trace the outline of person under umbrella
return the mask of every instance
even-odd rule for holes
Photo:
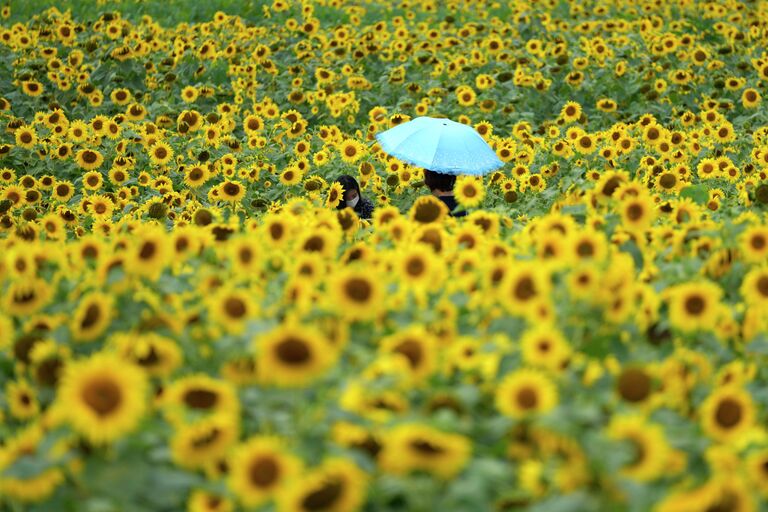
[[[343,191],[342,199],[337,207],[338,211],[348,207],[352,208],[360,219],[371,219],[373,213],[374,207],[373,203],[368,199],[362,196],[358,182],[350,175],[345,174],[338,177],[335,182],[341,184]]]
[[[430,190],[430,192],[447,206],[451,216],[456,217],[462,217],[467,215],[467,211],[454,211],[459,206],[454,196],[453,190],[457,176],[435,172],[428,169],[424,169],[424,182]]]
[[[375,136],[381,148],[385,153],[424,170],[424,181],[434,195],[448,206],[452,216],[466,216],[466,211],[453,212],[457,205],[453,193],[453,189],[457,175],[481,176],[504,165],[495,152],[473,127],[444,118],[436,118],[421,116],[380,133]]]

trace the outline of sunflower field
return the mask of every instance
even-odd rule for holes
[[[628,511],[768,511],[768,108],[768,0],[248,0],[16,0],[0,5],[0,325],[0,512],[69,512]],[[384,154],[374,136],[418,116],[446,117],[474,127],[505,165],[484,177],[459,177],[454,195],[467,216],[454,218],[424,185],[423,170]],[[370,221],[342,208],[341,173],[354,176],[375,208]]]

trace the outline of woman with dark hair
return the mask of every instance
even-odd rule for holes
[[[345,174],[338,177],[335,182],[340,183],[343,189],[343,197],[336,209],[341,210],[348,207],[353,209],[359,218],[364,219],[371,219],[374,207],[373,203],[369,200],[361,195],[359,184],[354,177]]]
[[[424,169],[424,182],[433,194],[447,206],[451,216],[460,217],[467,215],[466,211],[453,211],[459,206],[454,196],[453,190],[457,176],[432,171],[428,169]]]

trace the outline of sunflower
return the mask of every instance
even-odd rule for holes
[[[166,165],[172,161],[174,156],[174,152],[170,145],[164,142],[157,142],[150,147],[149,156],[153,165],[160,166]]]
[[[207,167],[207,166],[196,165],[185,169],[184,184],[191,189],[196,189],[204,185],[211,175]]]
[[[424,244],[414,244],[400,253],[396,259],[395,269],[398,273],[399,278],[398,282],[406,288],[418,291],[425,291],[431,288],[436,279],[439,280],[439,270],[441,266],[428,246]]]
[[[18,381],[9,381],[5,387],[6,398],[8,403],[11,415],[15,418],[21,420],[29,420],[37,416],[40,410],[40,405],[33,387],[27,381],[22,380]]]
[[[343,161],[347,163],[354,163],[364,156],[365,147],[354,139],[346,139],[339,144],[338,149],[340,155]]]
[[[233,512],[234,506],[233,500],[224,496],[200,489],[192,491],[187,504],[187,512]]]
[[[756,225],[746,228],[739,238],[741,253],[745,261],[758,263],[765,262],[768,255],[768,227],[760,225]]]
[[[742,104],[744,108],[750,109],[757,108],[761,103],[762,99],[760,93],[757,89],[751,88],[747,88],[742,92],[741,99]]]
[[[249,294],[245,290],[226,287],[217,292],[209,301],[209,314],[212,321],[222,326],[226,332],[233,334],[239,334],[244,331],[246,323],[249,319],[253,318],[256,313],[256,305]]]
[[[83,121],[79,120],[75,120],[70,124],[68,132],[68,137],[72,142],[81,143],[87,140],[89,133],[90,126]]]
[[[548,377],[537,371],[523,368],[505,376],[496,389],[495,399],[496,407],[502,414],[515,418],[522,418],[537,414],[545,414],[555,407],[558,401],[557,387]]]
[[[16,145],[23,148],[27,149],[31,149],[35,147],[38,141],[37,132],[33,127],[28,127],[24,126],[17,129],[14,134]]]
[[[190,85],[183,88],[181,92],[181,96],[182,100],[186,103],[192,103],[198,99],[200,92],[198,88]]]
[[[746,463],[748,475],[753,483],[761,492],[764,496],[768,496],[768,449],[764,448],[760,450],[752,453],[748,456]]]
[[[720,305],[719,302],[723,292],[717,284],[707,281],[689,282],[669,287],[665,292],[669,302],[669,319],[672,326],[684,332],[693,332],[699,330],[710,330],[715,327],[718,317],[717,312]]]
[[[546,325],[543,325],[530,329],[524,333],[520,341],[520,345],[524,362],[528,365],[547,369],[556,372],[562,371],[568,365],[571,355],[571,348],[563,336],[556,328]]]
[[[419,382],[428,378],[436,370],[436,352],[439,341],[422,326],[412,326],[383,339],[380,346],[380,351],[384,354],[390,354],[401,357],[409,376],[413,382]]]
[[[744,438],[745,433],[753,427],[756,415],[755,408],[752,397],[749,392],[738,386],[732,385],[727,385],[713,391],[700,406],[699,411],[703,430],[708,436],[718,441],[727,443],[732,441],[736,442]]]
[[[66,444],[60,443],[47,450],[42,449],[45,432],[40,422],[35,422],[19,430],[12,436],[5,436],[3,448],[0,452],[0,472],[4,473],[0,478],[0,492],[6,498],[20,502],[25,509],[24,503],[41,502],[47,500],[65,479],[63,471],[57,467],[48,467],[44,466],[38,469],[24,471],[24,476],[12,476],[6,469],[29,456],[35,455],[52,461],[61,458],[62,448],[67,449]]]
[[[465,208],[471,208],[481,204],[485,196],[485,189],[482,183],[478,178],[471,176],[460,176],[456,181],[454,188],[455,196],[459,204]]]
[[[169,239],[165,233],[159,229],[147,227],[143,229],[132,241],[128,249],[127,268],[134,274],[152,279],[157,279],[164,269],[169,260],[171,253],[171,249]]]
[[[418,197],[414,202],[410,210],[410,216],[413,221],[423,224],[427,224],[439,222],[448,215],[449,211],[447,206],[437,198],[432,195]]]
[[[225,201],[232,204],[240,202],[244,196],[246,191],[244,185],[238,181],[234,180],[226,180],[218,186],[219,193],[219,197]]]
[[[567,123],[571,123],[578,120],[582,114],[582,108],[580,104],[576,102],[572,101],[567,101],[561,109],[560,113],[560,117]]]
[[[254,342],[258,356],[257,360],[258,372],[266,382],[279,386],[290,387],[302,386],[320,377],[335,361],[337,354],[335,349],[319,331],[311,327],[285,324],[268,333],[255,337]]]
[[[70,330],[72,337],[75,341],[93,341],[103,334],[109,326],[112,319],[113,311],[113,296],[98,292],[93,292],[83,297],[74,313],[70,325]]]
[[[44,91],[44,86],[39,82],[34,80],[22,81],[22,92],[26,95],[33,97],[40,96]]]
[[[227,450],[237,442],[239,434],[239,426],[236,418],[227,415],[215,414],[193,423],[179,426],[170,441],[171,457],[175,464],[185,469],[202,469],[227,455]]]
[[[607,428],[606,433],[609,439],[630,443],[634,452],[631,460],[621,468],[620,472],[624,477],[643,482],[653,481],[667,473],[670,453],[670,448],[666,440],[663,430],[660,425],[647,422],[641,416],[614,416]]]
[[[231,240],[227,248],[232,266],[234,272],[238,275],[244,277],[251,275],[258,270],[263,261],[261,257],[261,247],[257,240],[250,236],[241,236]]]
[[[477,99],[477,93],[471,87],[467,86],[461,86],[456,89],[455,93],[457,100],[460,106],[465,107],[471,106],[475,104]]]
[[[331,458],[326,460],[318,467],[306,474],[289,486],[284,486],[277,496],[277,512],[310,512],[314,511],[343,512],[352,512],[360,509],[364,502],[366,494],[367,475],[351,461],[340,458]]]
[[[33,314],[46,305],[51,298],[53,293],[52,288],[45,280],[38,278],[31,278],[21,281],[12,281],[4,293],[4,312],[20,317]]]
[[[424,470],[445,480],[453,478],[465,467],[471,454],[472,446],[471,441],[462,435],[444,432],[426,425],[412,424],[406,424],[397,426],[382,434],[383,446],[378,458],[379,466],[384,472],[399,475],[405,475],[416,470]]]
[[[621,201],[619,208],[623,226],[632,232],[643,232],[650,228],[655,216],[654,204],[652,198],[645,194],[634,196],[630,196]]]
[[[280,173],[279,179],[282,184],[286,186],[290,186],[298,184],[302,180],[303,174],[295,165],[289,166]]]
[[[371,271],[358,268],[345,268],[334,273],[330,278],[329,289],[333,298],[330,303],[335,305],[338,313],[351,320],[370,320],[379,314],[384,293],[382,284]]]
[[[109,343],[115,347],[116,352],[127,360],[143,369],[148,375],[156,377],[170,377],[176,369],[180,367],[183,360],[182,350],[174,340],[156,333],[150,332],[136,335],[118,334],[110,337]]]
[[[337,182],[335,182],[329,187],[326,200],[326,207],[334,209],[340,204],[343,198],[343,188],[341,184]]]
[[[77,165],[87,171],[99,168],[105,160],[99,151],[92,149],[82,149],[76,153],[75,158]]]
[[[549,299],[549,292],[551,287],[550,276],[540,265],[520,261],[505,273],[504,280],[497,289],[500,296],[501,303],[510,313],[518,315],[525,315],[532,312],[538,304]]]
[[[109,443],[131,432],[136,428],[146,409],[147,378],[143,371],[115,355],[106,353],[98,353],[86,359],[67,363],[55,399],[66,419],[76,431],[95,444]]]
[[[294,226],[289,215],[282,213],[270,213],[264,219],[261,228],[264,234],[263,239],[271,249],[284,245],[288,240],[292,239],[291,235]]]
[[[103,183],[103,179],[102,174],[98,171],[89,171],[84,175],[82,180],[83,186],[86,190],[94,191],[100,189]]]
[[[221,414],[233,419],[239,418],[240,412],[240,404],[237,396],[237,392],[233,385],[225,381],[202,374],[192,374],[178,379],[168,386],[163,394],[162,401],[166,416],[175,426],[192,423],[203,418]]]
[[[757,306],[762,307],[768,306],[768,267],[753,268],[745,275],[740,288],[740,293],[747,303]]]

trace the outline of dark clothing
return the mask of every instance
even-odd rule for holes
[[[449,196],[437,196],[437,198],[443,202],[448,208],[451,216],[456,217],[462,217],[467,215],[466,211],[453,212],[458,207],[458,203],[453,195]]]
[[[372,202],[361,195],[360,194],[358,202],[353,209],[357,215],[361,219],[371,219],[374,208],[374,206]]]

